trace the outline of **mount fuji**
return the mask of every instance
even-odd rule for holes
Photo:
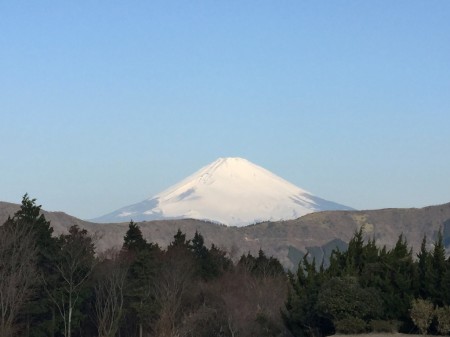
[[[261,167],[241,158],[219,158],[182,181],[151,198],[135,204],[121,208],[113,212],[92,220],[99,223],[135,221],[147,221],[152,220],[189,218],[209,221],[239,227],[264,221],[291,220],[313,212],[328,210],[352,210],[352,208],[319,198],[283,179]]]

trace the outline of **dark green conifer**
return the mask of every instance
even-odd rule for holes
[[[417,265],[418,280],[417,284],[418,290],[418,296],[423,299],[427,299],[431,297],[432,278],[431,261],[431,256],[429,252],[428,252],[426,248],[427,238],[425,234],[422,241],[420,251],[417,255],[418,260]]]
[[[129,227],[124,238],[123,249],[125,249],[130,252],[137,252],[142,250],[146,248],[147,244],[147,241],[143,238],[142,233],[138,225],[132,221],[129,223]]]
[[[344,270],[345,274],[350,276],[355,275],[360,275],[362,271],[364,263],[363,249],[364,245],[363,232],[362,226],[359,230],[354,233],[354,235],[350,241],[346,254],[346,261]]]
[[[193,253],[196,264],[198,274],[202,279],[207,280],[217,277],[219,274],[219,266],[215,265],[209,250],[205,247],[204,243],[204,239],[202,235],[196,231],[190,245],[191,249]]]
[[[186,234],[184,233],[179,229],[178,229],[176,234],[174,235],[174,239],[170,244],[168,248],[168,249],[175,248],[184,248],[188,249],[190,245],[190,240],[186,240]]]
[[[409,316],[408,310],[411,302],[414,296],[414,290],[415,268],[412,256],[412,251],[408,246],[407,242],[403,235],[400,235],[393,249],[387,253],[383,260],[382,260],[386,267],[385,272],[386,277],[384,285],[381,285],[385,303],[385,311],[386,318],[393,319],[407,320]]]
[[[444,294],[446,290],[444,288],[444,277],[446,273],[445,248],[443,242],[443,238],[441,230],[439,230],[436,239],[434,243],[434,248],[431,255],[432,277],[432,285],[431,292],[432,300],[435,305],[442,306],[443,304]]]
[[[145,327],[149,327],[157,315],[157,309],[154,298],[154,286],[159,263],[159,256],[161,253],[159,246],[155,244],[149,244],[143,237],[140,227],[135,222],[131,221],[127,232],[124,237],[124,241],[122,253],[131,260],[126,282],[127,286],[125,291],[126,309],[125,315],[128,325],[134,326],[138,332],[139,336],[141,336]]]
[[[285,304],[285,308],[282,312],[282,316],[286,326],[294,336],[309,336],[313,334],[330,334],[333,332],[329,319],[324,319],[318,315],[317,306],[317,301],[320,288],[324,279],[324,275],[316,270],[315,261],[311,262],[308,259],[307,253],[299,264],[295,277],[291,274],[287,276],[290,283],[290,289],[287,300]]]

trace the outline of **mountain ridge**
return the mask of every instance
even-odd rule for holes
[[[421,208],[388,208],[377,210],[349,211],[328,211],[312,213],[293,220],[259,223],[244,227],[230,227],[193,219],[171,220],[158,220],[138,223],[146,239],[165,247],[173,240],[173,236],[179,228],[191,239],[197,230],[204,236],[206,245],[214,244],[226,250],[234,258],[247,253],[257,254],[259,249],[263,249],[267,255],[277,257],[286,268],[295,268],[300,258],[308,252],[319,261],[334,248],[341,247],[350,240],[355,231],[362,227],[367,238],[375,238],[377,246],[392,248],[402,233],[415,252],[419,250],[423,235],[427,236],[429,246],[436,237],[438,230],[442,228],[445,242],[450,243],[450,203],[440,205],[428,206]],[[81,220],[61,212],[43,212],[55,230],[55,235],[67,232],[68,228],[75,224],[87,230],[96,237],[97,252],[114,247],[120,249],[123,243],[123,238],[128,228],[128,222],[120,223],[99,224]],[[4,223],[9,215],[13,215],[21,205],[0,202],[0,224]]]

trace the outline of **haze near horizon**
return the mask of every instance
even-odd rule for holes
[[[92,3],[41,1],[37,3],[1,2],[0,69],[0,200],[18,203],[26,192],[50,211],[60,210],[81,218],[91,218],[151,197],[220,157],[244,157],[316,195],[359,209],[394,207],[419,207],[450,202],[450,132],[450,39],[450,2],[396,1],[327,3],[287,1],[281,5],[266,1],[189,3],[185,2]]]

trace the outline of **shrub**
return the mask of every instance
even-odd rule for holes
[[[258,329],[257,335],[261,337],[265,337],[278,336],[281,332],[281,330],[275,322],[265,313],[261,311],[257,313],[256,320],[258,327],[257,331]]]
[[[450,307],[448,306],[444,306],[446,307],[441,307],[436,309],[435,312],[438,324],[437,328],[439,333],[443,335],[445,335],[449,334],[450,330]]]
[[[430,301],[421,299],[416,299],[412,301],[410,312],[410,316],[412,320],[422,334],[426,334],[431,323],[432,323],[434,315],[434,306]]]
[[[333,322],[342,320],[348,318],[359,318],[365,320],[376,318],[380,316],[382,309],[382,303],[380,294],[374,288],[362,288],[359,284],[356,278],[350,277],[335,277],[324,283],[320,290],[317,302],[317,309],[324,317],[331,317]]]
[[[335,322],[335,324],[336,332],[344,334],[352,334],[363,333],[367,331],[367,325],[365,321],[359,318],[345,318]]]
[[[399,322],[397,321],[376,320],[371,320],[369,324],[371,331],[379,333],[393,333],[398,332],[399,324]]]

